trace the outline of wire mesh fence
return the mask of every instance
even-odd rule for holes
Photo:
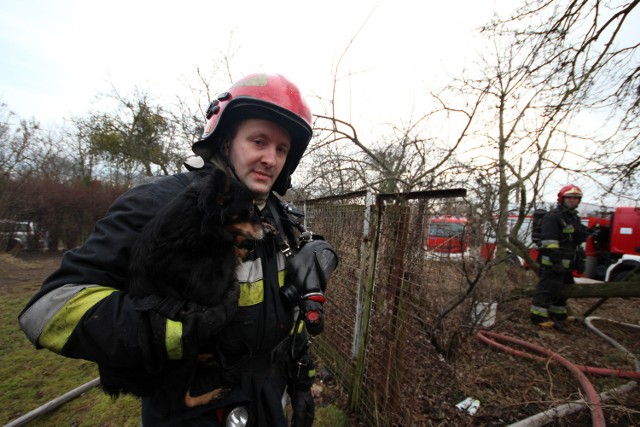
[[[445,236],[434,245],[430,244],[428,231],[437,222],[436,218],[455,218],[464,189],[374,196],[366,193],[355,193],[337,198],[328,198],[304,202],[308,228],[322,235],[335,246],[340,256],[340,265],[333,275],[326,293],[325,332],[314,341],[314,351],[332,371],[349,393],[349,405],[367,425],[414,425],[422,423],[420,418],[429,413],[429,389],[447,387],[449,365],[444,362],[443,356],[455,342],[459,329],[449,331],[442,314],[448,312],[448,306],[456,307],[445,319],[461,324],[469,314],[468,307],[452,304],[452,295],[463,295],[468,283],[453,259],[461,252],[452,250],[451,240],[454,236]],[[442,365],[443,375],[433,379],[433,370]],[[456,244],[464,251],[463,236],[458,234]]]

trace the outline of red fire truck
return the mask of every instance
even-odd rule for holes
[[[468,222],[466,217],[451,215],[444,215],[431,218],[426,231],[425,244],[425,248],[427,258],[434,259],[449,259],[454,260],[461,259],[469,250],[469,243],[467,226]]]
[[[528,249],[529,254],[533,260],[537,259],[538,254],[538,250],[531,238],[531,230],[532,216],[525,216],[518,234],[518,238]],[[481,249],[481,255],[482,259],[487,260],[493,259],[495,255],[495,243],[496,241],[495,232],[488,224],[485,228],[485,235]],[[508,251],[508,257],[507,262],[511,265],[527,268],[529,267],[524,258],[518,254],[514,254]],[[509,215],[507,219],[507,233],[510,233],[512,229],[515,225],[518,219],[517,215]]]
[[[584,266],[573,273],[577,276],[596,280],[619,281],[635,268],[640,268],[640,208],[630,207],[618,207],[612,212],[582,217],[583,222],[593,233],[587,240],[584,247]],[[435,217],[430,220],[425,241],[425,249],[429,258],[461,259],[463,255],[468,255],[470,250],[469,225],[467,217],[447,215]],[[538,251],[531,239],[531,217],[525,217],[517,237],[525,244],[532,259],[537,260]],[[489,227],[485,227],[485,236],[480,249],[480,258],[485,259],[493,259],[495,248],[495,237]],[[508,263],[522,267],[529,268],[521,254],[509,254]],[[509,233],[517,221],[517,217],[509,215],[507,228]]]
[[[630,207],[618,207],[612,212],[601,217],[587,217],[589,229],[593,230],[593,235],[587,240],[585,248],[586,258],[584,276],[598,280],[614,281],[621,280],[631,271],[640,266],[640,208]]]

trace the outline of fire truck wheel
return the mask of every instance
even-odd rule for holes
[[[610,281],[613,282],[617,282],[624,281],[627,277],[629,275],[629,271],[624,271],[616,273],[611,277]]]

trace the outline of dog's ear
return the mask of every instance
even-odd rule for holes
[[[223,171],[216,169],[212,174],[208,174],[199,184],[200,185],[197,204],[200,211],[205,213],[205,215],[210,214],[213,210],[217,210],[225,201],[225,197],[228,197],[230,184],[230,178]]]
[[[213,173],[209,174],[201,183],[198,196],[198,209],[202,212],[201,223],[201,234],[208,234],[224,223],[224,207],[233,196],[231,193],[231,178],[228,177],[225,172],[216,169]]]
[[[216,201],[220,206],[224,205],[226,201],[230,198],[231,194],[231,185],[232,187],[231,178],[227,174],[220,170],[216,170],[216,178],[217,196]]]

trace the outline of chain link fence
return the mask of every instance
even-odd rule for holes
[[[348,393],[350,407],[366,425],[416,425],[426,422],[421,417],[436,417],[438,402],[432,402],[430,396],[442,395],[431,391],[446,389],[453,376],[447,372],[451,369],[444,359],[460,338],[460,328],[449,328],[450,323],[459,325],[469,321],[470,306],[459,303],[467,298],[468,279],[449,253],[443,254],[427,245],[427,231],[434,218],[457,214],[466,190],[459,189],[401,194],[373,195],[365,192],[295,203],[305,209],[308,228],[324,237],[335,246],[340,256],[340,265],[333,275],[326,293],[325,330],[313,343],[313,350],[330,369]],[[432,374],[440,365],[443,371],[437,377]]]

